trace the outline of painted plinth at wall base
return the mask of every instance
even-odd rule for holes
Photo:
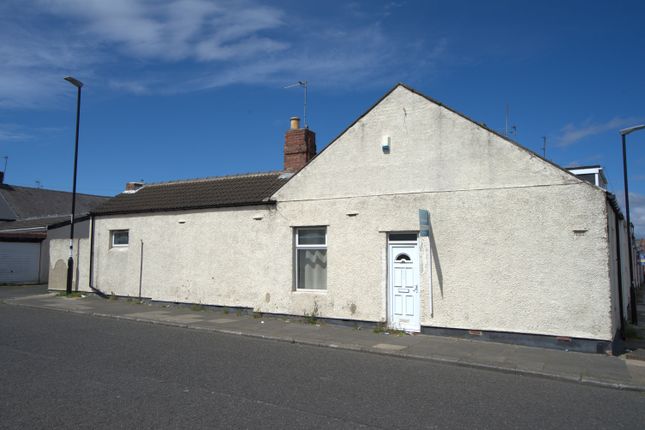
[[[601,340],[577,338],[532,334],[505,332],[476,330],[421,326],[421,333],[430,335],[463,338],[486,341],[527,346],[579,352],[599,353],[606,354],[616,354],[617,352],[614,347],[614,342]]]

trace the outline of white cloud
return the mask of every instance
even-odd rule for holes
[[[615,131],[617,136],[619,130],[636,122],[638,122],[638,118],[628,117],[616,117],[604,122],[592,122],[589,120],[580,125],[568,124],[561,129],[561,135],[556,138],[556,144],[559,146],[568,146],[576,143],[586,138],[610,131]]]
[[[282,25],[282,14],[278,9],[242,2],[191,0],[160,1],[154,0],[51,0],[39,2],[48,11],[61,17],[71,17],[77,20],[86,34],[93,36],[106,43],[112,43],[125,54],[142,59],[174,61],[187,59],[208,61],[241,57],[260,51],[284,49],[287,45],[257,35],[263,31],[277,28]]]
[[[32,135],[22,132],[16,125],[10,124],[0,124],[0,142],[7,142],[22,141],[27,140],[32,138]]]
[[[423,42],[398,39],[387,34],[380,22],[383,16],[345,19],[337,22],[322,21],[290,10],[287,24],[287,13],[272,3],[260,4],[256,1],[202,0],[10,0],[0,5],[0,57],[6,60],[0,64],[0,108],[23,107],[50,107],[58,103],[61,96],[73,97],[62,77],[71,74],[84,81],[88,90],[104,88],[138,94],[184,92],[235,84],[278,85],[305,78],[318,87],[358,85],[364,86],[404,80],[412,73],[427,74],[446,48],[446,39],[427,47]]]
[[[146,94],[150,92],[148,84],[142,81],[124,80],[120,80],[112,79],[108,81],[109,87],[116,90],[120,90],[135,94]]]

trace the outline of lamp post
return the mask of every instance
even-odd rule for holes
[[[627,229],[629,256],[630,289],[631,315],[632,324],[637,324],[638,320],[636,305],[636,298],[634,282],[633,265],[633,251],[629,201],[628,182],[627,169],[626,142],[626,136],[631,133],[645,128],[645,125],[639,125],[620,130],[622,141],[623,162],[624,174],[625,202]]]
[[[77,173],[78,147],[79,134],[80,112],[81,90],[83,83],[76,79],[70,76],[63,78],[77,88],[77,105],[76,122],[75,145],[74,158],[73,179],[72,202],[70,232],[69,252],[67,276],[66,293],[68,296],[72,291],[72,285],[74,264],[73,259],[73,244],[74,234],[75,212],[76,189]]]

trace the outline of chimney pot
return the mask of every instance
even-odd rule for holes
[[[291,117],[290,122],[290,129],[292,130],[296,130],[300,128],[300,118],[298,117]]]

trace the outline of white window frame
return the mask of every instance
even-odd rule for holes
[[[300,288],[298,284],[299,280],[298,253],[299,249],[306,249],[325,250],[327,255],[327,226],[322,226],[315,226],[295,227],[294,258],[294,273],[295,281],[294,283],[296,292],[312,292],[323,293],[327,291],[327,284],[324,289],[306,288]],[[323,244],[299,244],[299,233],[303,230],[319,230],[324,228],[325,234]]]
[[[114,230],[110,230],[110,242],[111,248],[125,248],[129,246],[129,229],[116,229]],[[120,233],[122,233],[125,232],[128,234],[128,243],[126,244],[116,244],[114,238],[115,240],[115,234]]]

